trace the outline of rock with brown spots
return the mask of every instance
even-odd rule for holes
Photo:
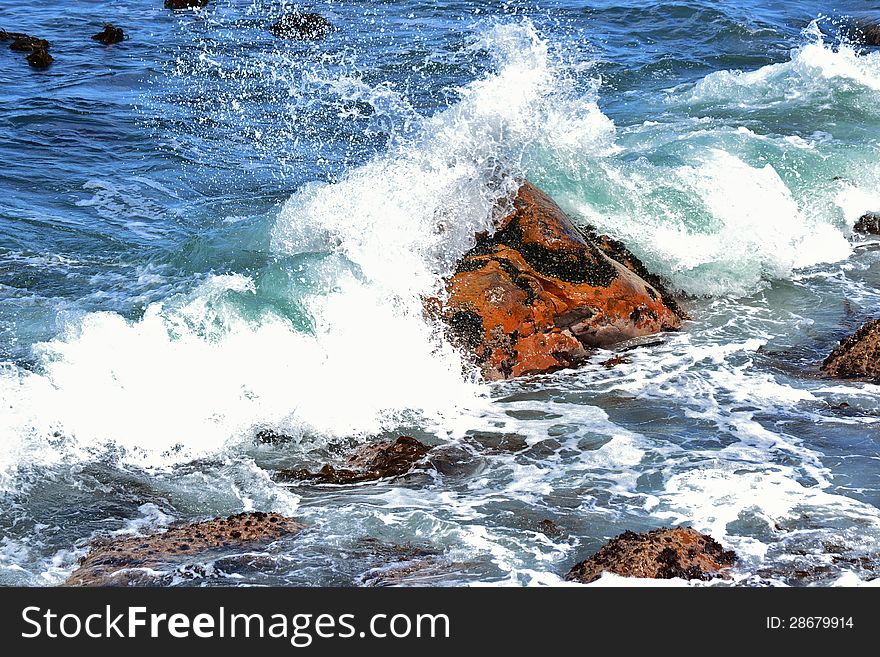
[[[880,235],[880,213],[872,212],[868,212],[860,217],[855,224],[853,230],[858,233],[874,235]]]
[[[252,546],[273,541],[302,530],[302,526],[292,519],[276,513],[248,512],[193,524],[172,526],[163,532],[145,536],[123,537],[95,542],[87,555],[80,560],[79,567],[66,579],[65,586],[118,586],[154,583],[149,576],[142,576],[150,570],[163,565],[178,567],[192,565],[196,559],[204,559],[206,553]]]
[[[871,320],[858,329],[853,335],[843,340],[823,362],[821,368],[824,373],[830,376],[840,378],[864,378],[880,383],[880,320]]]
[[[574,566],[564,579],[584,583],[589,583],[599,578],[604,571],[627,577],[663,579],[679,578],[686,579],[709,579],[734,563],[737,557],[734,552],[724,550],[720,544],[711,537],[700,533],[690,528],[680,528],[672,529],[663,528],[639,534],[628,531],[612,539],[590,558]]]
[[[381,441],[360,446],[345,459],[344,463],[340,468],[327,463],[319,472],[313,472],[306,469],[284,469],[276,472],[275,477],[279,480],[303,480],[326,484],[350,484],[376,480],[384,478],[399,476],[408,472],[429,452],[430,448],[414,438],[403,436],[394,441]]]
[[[525,180],[514,201],[513,211],[497,223],[494,235],[478,234],[476,246],[465,254],[447,285],[448,300],[440,312],[455,342],[472,354],[488,380],[552,371],[580,364],[592,347],[603,347],[628,339],[679,328],[683,315],[657,278],[650,275],[639,260],[620,243],[589,230],[581,231],[551,198]]]

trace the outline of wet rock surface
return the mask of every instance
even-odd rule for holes
[[[38,50],[47,50],[50,44],[47,40],[26,35],[22,35],[13,39],[9,46],[10,50],[17,52],[32,52]]]
[[[557,523],[550,519],[543,519],[538,523],[537,530],[541,533],[550,538],[558,538],[565,535],[565,531]]]
[[[316,473],[306,469],[283,469],[275,472],[276,481],[307,481],[324,484],[353,484],[403,475],[412,470],[417,463],[428,454],[430,447],[411,437],[402,436],[394,441],[380,441],[359,446],[345,459],[343,464],[339,467],[327,464]]]
[[[27,61],[30,66],[37,69],[44,69],[49,67],[53,63],[54,59],[46,49],[37,49],[28,54],[26,58]]]
[[[866,323],[851,336],[843,340],[822,363],[821,369],[828,376],[839,378],[864,378],[876,382],[880,381],[880,320],[871,320]]]
[[[147,571],[161,565],[169,564],[181,568],[193,568],[193,563],[213,551],[245,548],[270,542],[300,531],[304,527],[294,520],[276,513],[248,512],[192,524],[172,526],[163,532],[145,536],[123,537],[96,541],[87,555],[80,560],[79,566],[64,583],[68,586],[106,586],[155,584],[155,580]]]
[[[54,60],[50,53],[49,55],[50,42],[46,40],[23,33],[15,32],[10,32],[0,29],[0,42],[9,42],[9,49],[15,52],[27,53],[26,60],[31,67],[39,69],[46,69]]]
[[[254,438],[254,441],[259,444],[272,445],[280,445],[287,444],[294,441],[294,437],[274,431],[270,429],[264,429],[257,432]]]
[[[880,235],[880,213],[872,212],[868,212],[860,217],[855,224],[853,229],[856,233],[875,235]]]
[[[620,355],[616,355],[607,360],[603,361],[601,364],[607,369],[611,369],[619,365],[625,364],[629,364],[631,361],[624,356]]]
[[[867,46],[880,46],[880,23],[863,23],[854,30],[853,37],[857,42]]]
[[[320,40],[325,38],[332,27],[329,21],[319,14],[311,12],[299,12],[286,15],[268,28],[275,37],[302,40]]]
[[[92,39],[106,45],[110,45],[122,42],[126,38],[123,30],[109,23],[106,23],[102,31],[92,36]]]
[[[209,0],[164,0],[164,7],[170,9],[177,10],[193,8],[198,8],[207,6]]]
[[[448,301],[441,312],[454,341],[472,355],[487,379],[500,379],[552,371],[581,364],[592,347],[602,347],[645,335],[679,328],[682,315],[657,278],[652,285],[638,273],[647,273],[641,262],[618,242],[579,230],[555,202],[528,181],[522,183],[514,203],[514,211],[499,222],[493,235],[478,234],[476,246],[466,253],[447,285]]]
[[[679,578],[686,579],[709,579],[735,562],[736,556],[734,552],[726,550],[711,537],[689,528],[672,529],[663,528],[643,533],[626,532],[612,539],[590,558],[574,566],[566,576],[567,580],[585,583],[593,582],[606,571],[627,577],[663,579]]]

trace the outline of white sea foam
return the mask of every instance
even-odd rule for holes
[[[570,168],[571,178],[583,182],[560,191],[559,198],[586,220],[626,242],[656,270],[666,275],[676,287],[694,294],[739,296],[750,293],[768,280],[789,278],[796,269],[841,260],[850,255],[849,229],[860,214],[880,206],[880,168],[871,139],[860,148],[842,149],[833,132],[858,130],[877,121],[875,94],[880,85],[880,53],[859,53],[849,46],[831,47],[811,27],[805,45],[793,50],[789,60],[750,71],[718,71],[693,84],[670,90],[663,103],[665,122],[649,122],[624,129],[625,158],[598,158],[592,165]],[[798,117],[796,124],[806,123],[798,134],[775,134],[772,127],[791,114]],[[823,113],[839,111],[846,119],[829,127]]]
[[[740,104],[747,108],[755,107],[763,108],[770,104],[784,104],[802,100],[812,94],[824,96],[841,89],[880,91],[880,52],[859,53],[849,44],[834,45],[827,43],[815,20],[804,31],[805,44],[794,49],[789,61],[765,66],[753,71],[719,71],[708,75],[696,84],[683,99],[695,103],[720,101]]]
[[[298,509],[296,492],[276,485],[254,464],[243,490],[233,476],[175,472],[175,482],[201,514],[217,496],[244,509],[270,506],[298,515],[337,538],[379,526],[489,564],[506,584],[562,584],[555,572],[580,549],[576,539],[553,540],[521,526],[503,526],[516,512],[544,510],[616,522],[618,514],[650,512],[657,518],[693,524],[757,561],[769,550],[768,541],[739,533],[735,523],[748,516],[770,527],[805,510],[850,518],[873,531],[878,525],[876,508],[829,491],[832,477],[815,452],[757,420],[753,409],[792,413],[841,387],[804,390],[752,369],[753,355],[769,338],[771,325],[739,306],[725,310],[737,327],[733,335],[712,326],[712,310],[694,342],[684,333],[655,351],[633,351],[630,364],[597,374],[588,368],[561,377],[505,386],[504,391],[550,386],[533,401],[487,399],[500,390],[465,378],[458,354],[440,339],[422,314],[423,296],[443,293],[438,284],[478,230],[488,228],[497,197],[511,191],[509,179],[491,191],[498,163],[517,173],[593,171],[617,204],[612,211],[574,189],[559,196],[586,218],[629,242],[681,288],[697,293],[735,295],[814,263],[843,258],[850,252],[838,211],[848,223],[872,199],[870,171],[829,186],[818,203],[798,186],[778,158],[824,156],[833,137],[766,134],[687,116],[690,142],[664,165],[637,158],[644,129],[661,145],[676,141],[655,121],[620,135],[596,105],[596,88],[578,91],[529,22],[494,25],[476,45],[494,57],[494,72],[460,89],[458,103],[401,131],[388,151],[333,184],[305,184],[280,210],[270,237],[280,264],[307,254],[321,263],[289,275],[316,291],[297,295],[312,328],[306,333],[275,312],[248,315],[241,310],[260,294],[259,275],[212,276],[190,294],[151,304],[137,322],[108,312],[65,318],[55,339],[38,347],[33,371],[6,364],[0,374],[0,491],[21,491],[20,469],[107,459],[163,470],[201,457],[220,464],[260,427],[332,437],[376,434],[412,419],[437,434],[459,439],[474,430],[520,433],[539,456],[495,453],[465,487],[406,488],[384,483],[353,493],[346,504]],[[807,95],[816,77],[872,90],[875,61],[812,43],[794,53],[791,61],[748,74],[715,74],[669,101],[726,105],[752,96],[780,106]],[[642,435],[617,424],[609,414],[634,411],[593,406],[598,395],[668,406],[670,395],[686,418],[718,428],[719,442],[703,450],[682,447],[654,424]],[[64,550],[47,562],[23,542],[3,538],[0,568],[12,572],[36,561],[46,582],[59,582],[76,556]],[[322,80],[339,95],[412,115],[412,108],[390,88],[368,90],[358,79]],[[155,529],[171,517],[149,503],[121,532]],[[757,143],[779,156],[771,163],[755,155]],[[666,190],[686,199],[679,205],[659,202]],[[849,386],[840,393],[870,397],[872,393]],[[596,585],[619,585],[621,579],[606,575]]]
[[[515,169],[519,157],[536,144],[564,143],[567,148],[602,149],[614,127],[596,108],[593,89],[578,104],[530,22],[492,26],[474,48],[485,48],[494,59],[494,73],[459,90],[459,102],[424,121],[414,135],[333,185],[307,184],[282,208],[273,231],[272,247],[280,255],[334,252],[320,267],[321,290],[301,299],[314,331],[298,332],[287,319],[266,311],[256,318],[243,316],[238,307],[258,293],[255,280],[241,275],[213,276],[192,293],[149,305],[141,320],[131,321],[109,312],[65,319],[57,338],[36,348],[38,362],[34,372],[7,366],[0,381],[5,408],[0,421],[0,467],[7,489],[18,464],[45,465],[113,456],[142,466],[161,467],[222,453],[263,425],[300,435],[305,431],[330,437],[376,434],[416,415],[433,424],[485,403],[481,387],[464,378],[459,354],[437,337],[422,315],[423,296],[439,292],[440,278],[474,239],[474,232],[489,227],[496,198],[512,191],[510,178],[494,191],[485,186],[500,161]],[[346,81],[339,83],[351,93],[363,92]]]

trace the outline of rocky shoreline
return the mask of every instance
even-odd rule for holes
[[[510,213],[498,222],[494,235],[478,234],[476,246],[463,256],[460,265],[447,284],[449,295],[445,304],[435,299],[428,304],[447,326],[451,339],[470,355],[488,380],[515,377],[575,367],[586,359],[592,349],[659,332],[678,330],[687,316],[673,295],[624,245],[589,228],[581,230],[544,192],[523,180]],[[238,551],[271,544],[304,530],[299,521],[272,513],[252,512],[185,525],[176,525],[156,534],[97,539],[64,584],[70,586],[156,585],[168,582],[155,571],[195,568],[218,550]],[[624,577],[697,580],[725,578],[738,558],[711,537],[688,527],[660,528],[639,534],[629,531],[611,539],[595,553],[572,566],[563,579],[585,584],[597,581],[605,572]],[[350,487],[432,472],[449,475],[461,470],[472,474],[475,462],[492,453],[492,445],[477,445],[475,454],[458,454],[453,448],[431,446],[407,435],[396,439],[363,444],[317,470],[282,468],[271,475],[280,485]],[[874,320],[840,344],[821,366],[827,376],[880,381],[880,321]],[[399,583],[410,575],[443,571],[434,553],[402,547],[386,550],[388,562],[363,581],[365,585]],[[254,438],[257,443],[281,447],[295,439],[264,429]],[[564,533],[552,520],[543,520],[538,531],[557,538]],[[628,361],[620,354],[602,363],[606,369]]]

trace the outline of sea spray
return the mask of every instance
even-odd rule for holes
[[[846,237],[859,213],[880,204],[880,166],[871,145],[877,137],[869,128],[877,123],[876,87],[880,82],[880,53],[857,54],[851,46],[825,43],[811,25],[803,38],[808,42],[792,50],[789,61],[747,72],[718,70],[693,84],[680,85],[654,97],[660,119],[619,129],[620,156],[596,159],[585,158],[562,179],[556,169],[537,176],[559,199],[583,219],[627,243],[652,268],[664,275],[679,289],[690,294],[743,296],[774,280],[789,278],[795,269],[844,259],[852,252]],[[827,116],[829,103],[840,109],[832,123]],[[846,146],[852,138],[866,142],[859,150]]]

